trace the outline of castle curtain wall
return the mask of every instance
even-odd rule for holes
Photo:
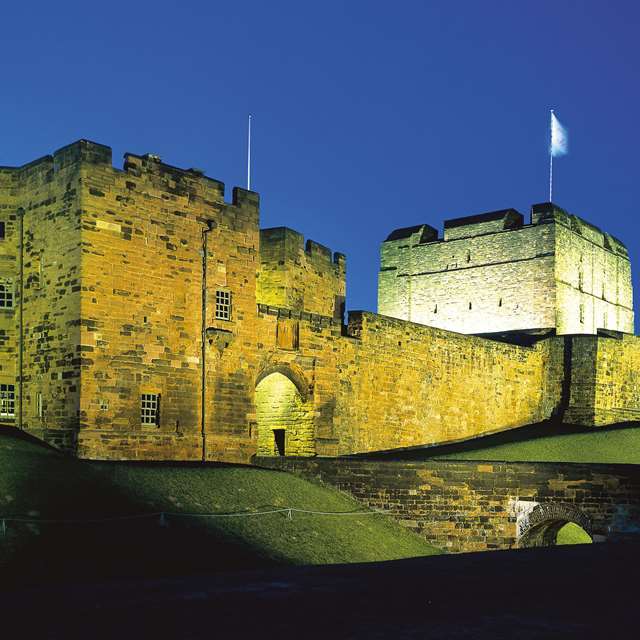
[[[562,397],[563,363],[562,339],[548,339],[530,347],[516,346],[408,323],[369,313],[357,313],[350,316],[349,333],[358,338],[345,346],[341,364],[336,427],[340,453],[355,453],[423,445],[457,440],[549,419],[559,409]]]

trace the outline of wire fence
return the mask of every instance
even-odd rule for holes
[[[96,518],[77,518],[55,519],[28,517],[19,515],[9,516],[0,516],[0,536],[6,536],[9,523],[30,524],[57,524],[64,525],[101,524],[133,520],[158,519],[158,526],[168,526],[170,519],[188,518],[193,519],[237,518],[258,517],[274,514],[283,514],[288,520],[292,520],[295,513],[308,515],[341,517],[350,516],[364,516],[381,515],[385,513],[379,510],[357,511],[321,511],[291,507],[282,507],[257,511],[252,511],[217,513],[190,513],[161,511]]]

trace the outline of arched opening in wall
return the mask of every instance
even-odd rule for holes
[[[565,520],[556,520],[542,523],[530,529],[520,539],[518,547],[533,547],[563,545],[592,543],[593,541],[589,533],[577,523]]]
[[[259,456],[310,456],[315,454],[314,427],[312,399],[303,397],[296,385],[288,376],[276,370],[258,381],[255,392],[256,416],[258,435],[257,452]]]
[[[593,542],[589,519],[581,512],[565,505],[551,504],[537,506],[529,516],[527,526],[520,536],[518,542],[518,547],[535,547],[574,544],[583,544]]]

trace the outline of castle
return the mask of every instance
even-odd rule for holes
[[[19,428],[79,457],[105,459],[188,460],[248,462],[254,455],[335,456],[448,442],[546,420],[595,426],[640,419],[640,339],[634,337],[629,261],[624,244],[550,203],[534,206],[531,225],[513,210],[447,221],[443,240],[427,225],[395,231],[383,244],[379,289],[379,313],[353,312],[344,320],[346,258],[286,228],[259,229],[259,194],[235,187],[230,202],[225,201],[224,185],[194,169],[183,170],[163,163],[157,156],[126,154],[123,171],[113,167],[110,148],[83,139],[20,168],[0,167],[0,427]]]

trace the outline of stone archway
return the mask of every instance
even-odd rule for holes
[[[310,456],[315,455],[314,420],[313,404],[303,377],[283,366],[278,366],[264,372],[258,377],[255,392],[256,418],[258,434],[257,439],[257,456]]]
[[[559,531],[568,523],[573,523],[579,526],[589,536],[593,538],[591,522],[585,514],[571,505],[559,503],[544,503],[535,505],[518,524],[518,547],[528,547],[551,546],[556,545]]]

